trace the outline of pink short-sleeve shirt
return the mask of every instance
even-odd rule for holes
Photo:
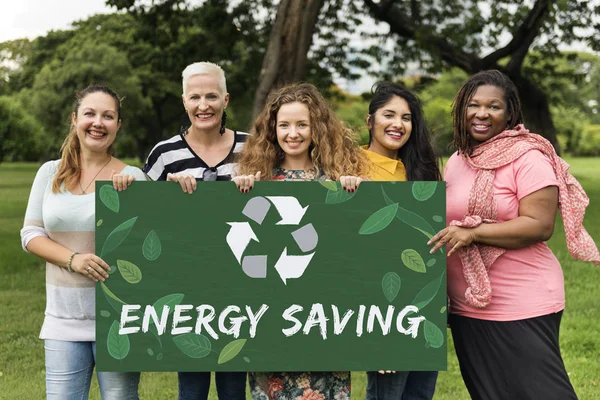
[[[492,300],[488,306],[482,309],[473,308],[466,303],[464,294],[467,287],[462,270],[462,264],[458,255],[454,254],[448,258],[448,292],[451,302],[451,312],[458,315],[487,320],[504,321],[519,320],[554,313],[565,308],[564,279],[560,264],[545,242],[541,242],[518,250],[508,250],[496,260],[489,270],[489,274],[492,290]],[[533,150],[526,153],[512,163],[497,169],[493,183],[498,212],[498,221],[503,222],[518,217],[519,201],[524,197],[545,187],[558,185],[554,171],[548,159],[539,151]],[[462,220],[466,213],[469,195],[476,173],[463,158],[455,153],[447,162],[444,179],[447,185],[447,221]]]

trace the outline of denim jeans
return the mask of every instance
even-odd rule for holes
[[[400,371],[395,373],[381,374],[377,372],[367,372],[367,393],[366,400],[431,400],[434,394],[438,372],[416,371],[408,372]]]
[[[210,386],[211,372],[179,372],[178,377],[179,395],[178,400],[207,400]],[[228,400],[246,400],[246,382],[247,372],[215,372],[216,385],[219,399]]]
[[[44,343],[45,351],[46,387],[47,400],[87,400],[89,393],[92,374],[95,366],[96,352],[96,342],[74,342],[46,339]],[[106,400],[138,400],[138,387],[140,376],[139,372],[128,373],[120,372],[96,372],[100,389],[101,399]]]

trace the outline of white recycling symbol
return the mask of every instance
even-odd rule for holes
[[[267,278],[267,255],[243,255],[251,240],[260,242],[248,222],[227,222],[231,227],[226,237],[227,242],[243,271],[248,276],[254,278]],[[318,235],[313,225],[309,223],[292,232],[292,236],[302,252],[314,252],[303,255],[287,255],[287,247],[285,247],[276,263],[275,268],[286,286],[287,280],[301,277],[305,271],[315,253],[314,251],[318,242]],[[246,204],[242,212],[248,218],[261,225],[273,203],[282,219],[275,225],[299,225],[308,207],[303,208],[295,197],[287,196],[258,196],[250,199]]]

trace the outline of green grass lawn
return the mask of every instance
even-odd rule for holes
[[[45,303],[45,268],[42,261],[21,250],[19,234],[32,181],[38,166],[31,164],[0,164],[0,399],[43,399],[45,392],[44,361],[43,342],[37,338],[43,319]],[[568,254],[561,224],[557,224],[555,233],[549,244],[563,265],[567,297],[567,306],[562,323],[561,338],[562,353],[572,382],[580,399],[600,399],[600,298],[597,294],[600,286],[600,269],[584,263],[571,260]],[[586,190],[592,201],[584,223],[598,244],[600,238],[600,196],[600,158],[586,159],[567,159],[572,166],[572,171]],[[451,339],[448,350],[448,371],[440,373],[435,399],[469,399],[460,375]],[[172,399],[177,397],[177,382],[175,373],[143,373],[140,388],[141,399]],[[356,372],[352,374],[353,399],[364,399],[366,379],[364,372]],[[99,399],[96,382],[94,380],[90,398]]]

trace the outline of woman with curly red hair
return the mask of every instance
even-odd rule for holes
[[[266,180],[337,180],[343,175],[365,176],[368,169],[368,160],[357,146],[354,133],[341,122],[314,85],[305,83],[287,85],[273,93],[256,121],[238,162],[238,176],[234,179],[242,191],[250,190],[256,177]]]
[[[263,110],[257,119],[238,162],[238,170],[241,175],[232,178],[243,193],[253,189],[255,180],[299,180],[303,181],[326,180],[337,180],[344,176],[358,176],[365,175],[368,169],[368,159],[358,147],[352,131],[344,126],[315,87],[310,84],[302,83],[288,85],[271,94]],[[279,399],[350,399],[350,371],[341,372],[281,372],[249,373],[249,381],[252,395],[255,400]]]

